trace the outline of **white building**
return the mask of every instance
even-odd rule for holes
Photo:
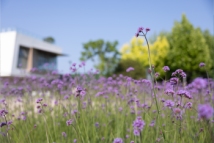
[[[34,67],[41,69],[43,68],[45,63],[50,63],[54,65],[56,65],[51,67],[57,68],[57,57],[64,54],[62,54],[62,49],[50,43],[22,34],[16,31],[8,31],[6,32],[1,32],[0,35],[0,76],[2,77],[15,76],[22,76],[24,71],[24,74],[29,74],[29,71]]]

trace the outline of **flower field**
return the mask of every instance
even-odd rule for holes
[[[211,143],[214,139],[214,122],[213,117],[214,111],[213,107],[214,101],[214,79],[198,77],[188,84],[186,81],[186,73],[181,68],[174,71],[170,71],[170,67],[166,66],[162,69],[164,73],[171,72],[171,77],[167,79],[162,75],[155,73],[155,69],[151,64],[150,53],[148,53],[150,66],[149,71],[152,80],[144,79],[133,79],[132,77],[121,75],[113,75],[109,77],[103,77],[94,70],[84,74],[77,74],[79,68],[83,68],[85,63],[78,64],[73,64],[71,69],[75,74],[64,74],[60,76],[55,71],[49,72],[44,76],[41,77],[33,75],[22,78],[18,77],[10,78],[1,78],[0,83],[1,83],[0,90],[1,94],[0,101],[0,143],[7,143],[97,143],[153,143],[158,142],[163,143]],[[150,29],[146,28],[146,33],[143,33],[143,28],[139,28],[138,32],[135,36],[145,36]],[[200,63],[199,67],[206,70],[206,63]],[[126,73],[133,72],[133,67],[127,67]],[[157,78],[162,78],[162,81],[157,81]],[[37,69],[32,69],[33,74]]]
[[[1,91],[0,111],[1,119],[1,142],[27,142],[31,143],[46,142],[83,142],[87,143],[112,142],[118,143],[127,142],[195,142],[201,143],[213,141],[213,93],[214,81],[201,78],[197,78],[190,84],[184,85],[182,81],[183,70],[176,70],[172,78],[165,80],[161,83],[156,83],[154,87],[158,104],[159,110],[157,110],[151,81],[145,79],[135,80],[130,77],[121,75],[106,78],[98,76],[92,72],[74,77],[67,74],[63,75],[61,79],[57,78],[54,72],[50,73],[45,77],[37,77],[33,76],[24,78],[5,79],[1,79],[2,86]]]

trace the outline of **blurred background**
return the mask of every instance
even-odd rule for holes
[[[151,48],[152,63],[155,67],[156,71],[163,75],[162,66],[169,66],[171,69],[168,76],[177,69],[182,69],[187,73],[188,81],[198,76],[205,77],[206,73],[204,69],[199,68],[199,63],[203,61],[210,76],[214,76],[214,9],[214,4],[213,0],[187,0],[173,1],[169,0],[157,1],[150,1],[138,0],[132,1],[112,0],[100,1],[96,0],[86,1],[68,1],[39,0],[35,1],[15,0],[0,0],[0,28],[2,34],[10,31],[14,31],[35,39],[54,45],[52,46],[43,44],[46,48],[46,52],[50,51],[53,55],[46,53],[41,53],[42,48],[34,42],[37,46],[36,52],[39,53],[38,48],[42,56],[37,58],[42,62],[30,65],[23,57],[24,53],[30,54],[34,50],[26,50],[26,46],[17,51],[17,62],[13,65],[18,65],[23,64],[22,68],[28,68],[34,65],[40,65],[46,62],[55,62],[55,69],[62,73],[74,72],[74,68],[69,68],[75,63],[79,64],[82,60],[86,62],[85,69],[80,68],[78,72],[83,72],[92,69],[98,69],[101,74],[108,76],[114,74],[123,74],[131,76],[134,78],[146,78],[148,66],[148,52],[145,41],[143,37],[135,37],[138,27],[151,28],[147,35]],[[136,69],[128,74],[126,70],[130,66]],[[6,62],[1,58],[1,63]]]

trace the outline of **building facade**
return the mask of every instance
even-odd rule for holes
[[[57,68],[57,57],[63,55],[62,53],[62,49],[59,47],[45,41],[39,40],[35,38],[25,35],[16,31],[10,31],[6,32],[1,32],[0,35],[0,76],[3,77],[18,76],[22,76],[28,74],[30,74],[30,70],[33,68],[37,68],[41,70],[45,69],[45,64],[49,64],[49,69],[52,70],[56,70]]]

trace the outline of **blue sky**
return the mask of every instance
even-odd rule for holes
[[[36,36],[36,37],[41,38],[48,36],[52,36],[56,41],[56,45],[62,47],[64,53],[70,55],[66,57],[62,57],[58,59],[58,69],[62,72],[69,72],[69,66],[68,61],[79,62],[80,53],[82,50],[82,45],[90,40],[104,39],[105,40],[112,41],[116,40],[120,43],[117,48],[120,49],[122,45],[129,42],[136,32],[136,31],[139,26],[148,27],[152,30],[147,36],[151,36],[156,33],[157,34],[161,31],[170,31],[175,21],[181,21],[181,14],[185,14],[189,20],[195,27],[199,27],[203,30],[208,29],[213,35],[214,31],[214,16],[213,9],[214,5],[213,0],[180,0],[176,1],[172,0],[132,0],[134,1],[126,0],[78,0],[66,0],[62,1],[52,0],[35,0],[37,1],[29,0],[0,0],[1,3],[0,8],[1,9],[0,14],[1,17],[0,22],[0,29],[11,28],[17,28]],[[92,68],[92,62],[87,62],[87,68],[88,70]]]

